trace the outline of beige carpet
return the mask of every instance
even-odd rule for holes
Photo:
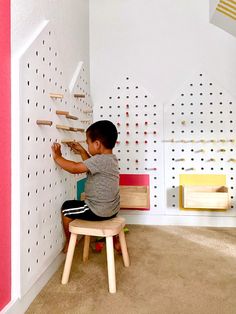
[[[154,313],[163,314],[236,314],[236,228],[199,228],[166,226],[162,227],[139,226],[131,225],[127,240],[132,265],[128,268],[123,267],[121,255],[116,256],[117,294],[108,294],[107,285],[106,258],[105,249],[101,254],[91,252],[89,261],[84,265],[81,261],[81,243],[75,254],[69,283],[64,286],[60,284],[62,266],[33,302],[26,313],[39,313],[98,314],[102,313],[121,314],[150,314]]]

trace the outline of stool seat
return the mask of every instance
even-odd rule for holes
[[[104,237],[117,235],[120,231],[125,225],[125,219],[122,217],[115,217],[113,218],[108,220],[98,221],[90,221],[78,219],[73,220],[70,224],[69,227],[69,232],[79,234],[83,235],[98,236]]]
[[[125,225],[125,220],[122,216],[118,216],[107,220],[99,221],[90,221],[78,219],[73,220],[69,225],[69,230],[71,234],[63,272],[62,279],[62,284],[67,284],[68,282],[71,268],[74,251],[78,234],[86,236],[84,238],[83,260],[84,262],[88,260],[89,250],[90,236],[97,236],[106,237],[107,266],[108,270],[108,277],[109,293],[116,293],[116,287],[115,266],[114,257],[113,236],[119,235],[119,237],[124,265],[126,267],[128,267],[130,263],[125,237],[124,231],[123,229]]]

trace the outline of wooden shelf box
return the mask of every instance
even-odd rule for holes
[[[225,186],[191,186],[183,185],[182,188],[182,194],[183,206],[184,208],[215,209],[228,209],[230,205],[229,202],[229,197],[228,188]]]
[[[149,187],[147,186],[127,186],[124,185],[120,186],[120,206],[121,208],[130,209],[148,209],[149,207]]]

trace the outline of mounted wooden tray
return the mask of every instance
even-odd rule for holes
[[[183,207],[186,208],[193,208],[215,209],[228,209],[230,205],[229,201],[229,197],[228,188],[225,186],[188,186],[184,185],[186,186],[182,186],[182,190]]]
[[[120,206],[121,208],[132,209],[145,209],[149,208],[149,187],[147,186],[127,186],[124,185],[120,186]]]

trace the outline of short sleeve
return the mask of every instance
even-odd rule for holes
[[[100,170],[98,166],[99,166],[98,155],[94,155],[96,156],[93,156],[83,161],[83,162],[87,167],[92,175],[96,174],[96,173],[100,172]]]

